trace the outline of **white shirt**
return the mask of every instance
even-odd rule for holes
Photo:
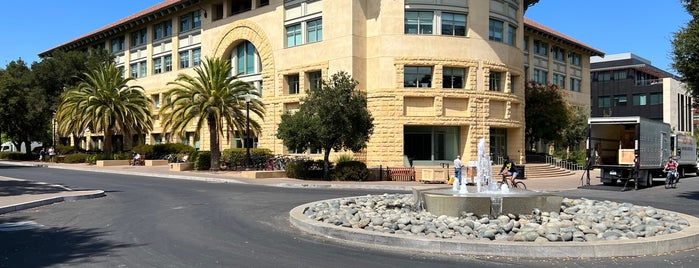
[[[462,168],[462,163],[460,159],[461,158],[456,158],[454,161],[454,168]]]

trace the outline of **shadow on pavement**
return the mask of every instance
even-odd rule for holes
[[[39,194],[56,193],[66,191],[66,189],[46,184],[29,181],[16,181],[12,180],[8,181],[4,181],[0,180],[0,196],[9,196],[27,194]]]
[[[689,192],[683,193],[677,196],[684,198],[695,200],[699,200],[699,191],[691,191],[693,192]]]
[[[69,263],[73,264],[86,263],[94,264],[94,258],[112,254],[117,249],[136,246],[128,244],[113,243],[103,238],[106,233],[97,229],[56,228],[34,225],[34,228],[14,231],[0,231],[0,256],[4,256],[0,261],[0,267],[46,267]],[[4,218],[0,217],[0,224],[26,223],[27,218],[16,217]]]

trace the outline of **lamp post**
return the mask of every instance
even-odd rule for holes
[[[246,170],[250,170],[251,162],[249,138],[250,126],[249,110],[250,100],[250,95],[246,93],[245,97],[246,107],[246,128],[245,143],[244,143],[246,150]]]

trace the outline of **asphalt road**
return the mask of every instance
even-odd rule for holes
[[[0,223],[13,222],[29,222],[34,225],[24,231],[0,232],[0,267],[461,267],[695,267],[699,265],[699,250],[692,250],[663,255],[626,258],[580,259],[534,259],[476,256],[451,256],[405,252],[353,245],[303,233],[291,226],[287,214],[293,207],[307,202],[340,197],[383,193],[387,191],[307,189],[293,189],[241,184],[225,184],[56,169],[0,165],[0,176],[62,184],[73,189],[103,189],[108,195],[102,198],[60,203],[8,214],[0,215]],[[620,201],[674,210],[699,217],[699,178],[687,178],[678,185],[678,189],[665,189],[661,186],[635,191],[620,191],[620,187],[595,186],[591,189],[566,191],[563,196]]]

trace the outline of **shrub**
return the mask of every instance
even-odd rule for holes
[[[336,158],[335,163],[339,166],[340,163],[346,162],[353,161],[353,157],[351,155],[347,154],[341,154]]]
[[[74,153],[65,155],[62,161],[64,163],[85,163],[90,155],[89,155],[85,153]]]
[[[366,181],[369,176],[369,172],[365,163],[357,161],[346,161],[344,162],[339,162],[336,167],[331,174],[331,179],[335,181]]]
[[[125,160],[130,159],[132,158],[131,153],[125,152],[123,153],[115,153],[112,155],[112,159],[115,160]]]
[[[153,146],[153,150],[152,152],[156,157],[160,157],[168,154],[191,153],[195,152],[195,148],[189,145],[181,143],[166,143],[164,144],[158,144]]]
[[[75,148],[74,147],[69,145],[57,144],[54,148],[54,149],[56,152],[56,154],[63,155],[71,154],[75,152]]]
[[[86,163],[94,165],[95,163],[96,165],[96,161],[101,160],[111,160],[111,158],[109,155],[103,154],[88,154],[88,156],[86,158]]]
[[[211,166],[210,164],[211,160],[211,155],[209,151],[199,151],[194,159],[194,170],[209,170]]]
[[[0,152],[0,159],[13,160],[33,160],[33,158],[32,156],[28,156],[24,153],[18,152]]]
[[[221,154],[220,161],[221,165],[226,167],[230,169],[237,167],[244,167],[246,164],[246,153],[247,153],[245,148],[231,148],[229,149],[224,149]],[[251,160],[253,167],[264,168],[264,164],[273,157],[271,150],[264,148],[251,148],[250,151],[251,156]]]
[[[136,146],[131,149],[133,152],[137,152],[141,154],[150,155],[152,154],[154,150],[154,146],[152,145],[146,144],[142,144]]]
[[[323,160],[296,160],[290,162],[286,164],[285,172],[287,177],[292,178],[305,179],[303,180],[312,179],[321,179],[323,176]]]

